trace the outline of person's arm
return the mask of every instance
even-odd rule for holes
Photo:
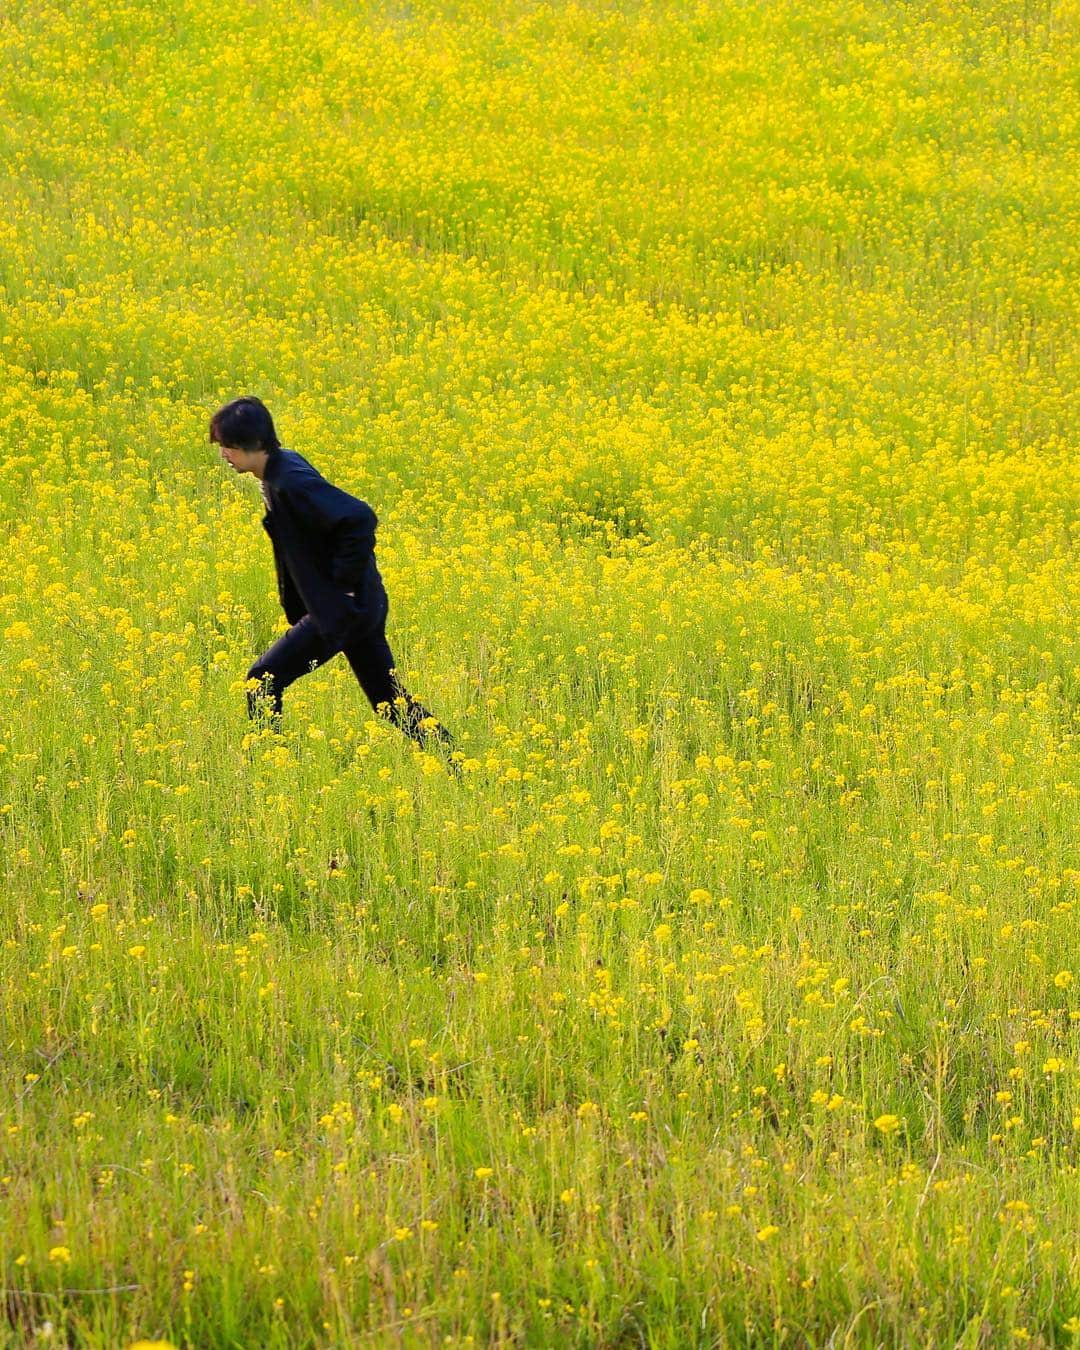
[[[355,586],[372,552],[371,537],[359,521],[346,519],[334,527],[332,577],[335,582],[343,587],[350,585]]]
[[[312,481],[289,487],[287,497],[297,513],[312,523],[318,531],[330,540],[332,580],[344,590],[349,586],[355,587],[373,550],[373,538],[370,509],[341,490],[326,482]]]

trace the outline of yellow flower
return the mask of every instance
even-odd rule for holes
[[[756,1237],[758,1241],[763,1243],[767,1242],[780,1232],[779,1227],[775,1225],[766,1225],[757,1231]]]
[[[48,1258],[51,1263],[58,1264],[69,1264],[71,1261],[71,1253],[69,1247],[60,1245],[52,1247],[48,1253]]]
[[[900,1128],[901,1123],[898,1117],[892,1114],[884,1114],[875,1119],[874,1124],[877,1129],[882,1133],[887,1135],[897,1132]]]
[[[483,1166],[475,1168],[474,1175],[477,1180],[485,1180],[493,1175],[494,1168]]]

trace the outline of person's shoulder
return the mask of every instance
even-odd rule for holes
[[[298,491],[326,483],[325,479],[307,459],[297,452],[282,448],[275,453],[272,475],[272,486],[280,492]]]
[[[298,452],[282,449],[276,453],[272,482],[273,489],[286,496],[291,495],[299,499],[309,498],[313,492],[323,504],[335,503],[335,509],[352,513],[360,512],[366,517],[370,516],[372,525],[376,524],[377,518],[373,509],[369,504],[329,480]]]
[[[281,448],[277,453],[278,471],[282,477],[305,478],[321,478],[322,476],[314,466],[306,458],[296,451]]]

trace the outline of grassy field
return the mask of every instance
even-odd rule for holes
[[[363,1346],[1080,1346],[1080,570],[1077,0],[480,3],[332,0],[13,0],[0,17],[0,855],[0,1345],[266,1347]],[[247,724],[245,670],[283,627],[256,481],[234,476],[207,442],[208,415],[240,392],[265,398],[286,444],[377,510],[394,650],[410,687],[459,737],[461,778],[373,717],[341,657],[291,688],[281,734]]]

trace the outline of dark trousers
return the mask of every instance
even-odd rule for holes
[[[326,662],[340,651],[344,653],[364,693],[375,710],[420,744],[425,745],[430,738],[448,747],[453,744],[451,734],[439,723],[426,729],[419,724],[432,716],[402,685],[396,675],[394,659],[385,634],[387,611],[384,607],[381,619],[366,632],[335,642],[321,636],[309,614],[303,617],[269,647],[250,668],[247,678],[261,681],[262,688],[248,691],[248,714],[255,719],[267,713],[273,726],[280,727],[283,691],[298,678]]]

